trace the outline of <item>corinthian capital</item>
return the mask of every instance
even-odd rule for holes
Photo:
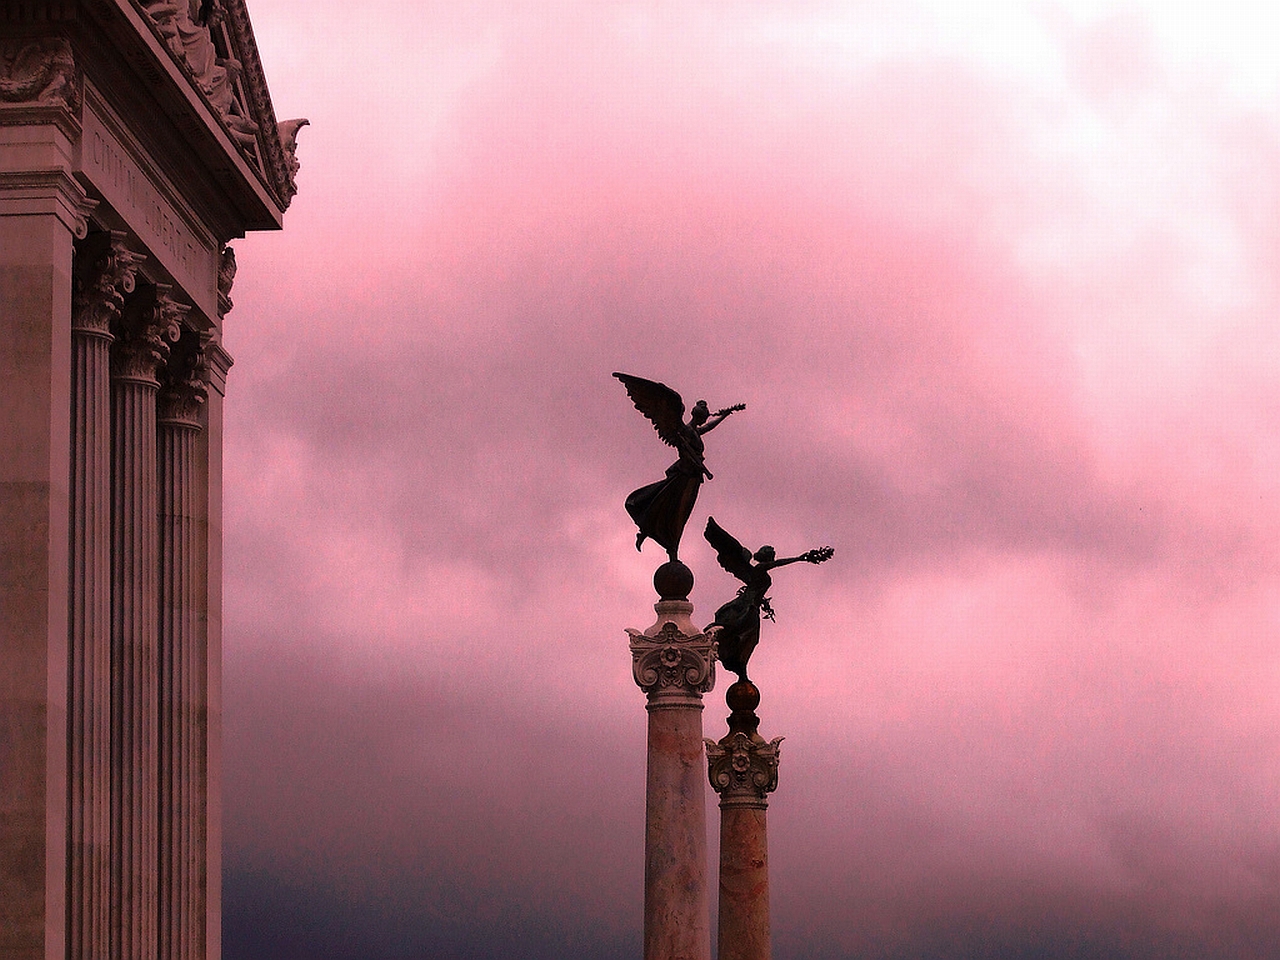
[[[208,334],[200,333],[188,327],[182,329],[181,335],[170,351],[158,398],[158,421],[163,424],[192,429],[200,429],[200,409],[207,399],[208,387],[208,370],[204,351],[210,339]]]
[[[705,739],[710,783],[721,798],[721,805],[766,806],[765,795],[776,789],[778,782],[779,747],[782,737],[766,742],[760,736],[739,732],[732,732],[718,742]]]
[[[112,230],[89,235],[76,251],[73,293],[72,330],[78,333],[109,338],[111,326],[121,315],[126,295],[134,291],[138,266],[146,257],[127,248],[125,232]]]
[[[657,632],[645,633],[628,629],[633,660],[633,678],[651,700],[695,698],[700,701],[701,694],[710,690],[714,684],[714,665],[716,642],[711,635],[703,633],[687,634],[675,622],[666,621]]]
[[[158,369],[169,357],[172,344],[177,343],[181,335],[181,323],[191,308],[172,299],[169,285],[157,284],[150,295],[137,302],[127,304],[119,326],[120,333],[113,354],[113,374],[117,379],[132,380],[158,385],[157,377]]]

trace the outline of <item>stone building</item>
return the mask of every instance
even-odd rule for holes
[[[294,140],[302,121],[277,122],[243,0],[0,0],[0,959],[217,958],[220,954],[220,863],[221,457],[224,388],[231,359],[220,344],[236,263],[227,242],[252,230],[278,229],[295,189]]]

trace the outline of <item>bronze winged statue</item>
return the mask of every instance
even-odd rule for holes
[[[796,562],[821,563],[831,558],[835,552],[831,546],[824,546],[791,558],[777,558],[774,548],[766,544],[753,554],[709,516],[704,534],[705,538],[717,551],[717,560],[725,570],[743,582],[736,597],[717,609],[713,625],[721,627],[718,637],[718,658],[725,668],[738,675],[740,680],[747,681],[747,663],[759,639],[761,615],[773,621],[774,614],[767,593],[772,584],[769,570]]]
[[[745,409],[745,404],[737,404],[711,413],[705,400],[699,400],[692,409],[688,421],[684,420],[684,404],[679,394],[664,384],[616,371],[613,375],[622,382],[636,408],[652,422],[662,440],[677,450],[679,457],[667,470],[664,479],[635,490],[626,498],[625,507],[639,529],[636,543],[638,551],[647,537],[666,549],[670,560],[675,563],[683,530],[691,514],[702,480],[713,478],[704,461],[702,435],[713,429],[733,412]]]

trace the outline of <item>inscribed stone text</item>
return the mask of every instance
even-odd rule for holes
[[[152,182],[90,110],[86,110],[83,134],[82,166],[95,185],[118,212],[126,217],[131,227],[207,316],[216,317],[215,254],[198,241]]]

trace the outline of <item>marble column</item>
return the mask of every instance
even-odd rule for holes
[[[203,960],[205,859],[198,826],[203,814],[203,781],[205,666],[200,614],[202,555],[200,538],[197,454],[202,408],[207,398],[199,334],[187,328],[171,354],[166,381],[159,394],[158,447],[160,490],[160,619],[159,762],[161,791],[159,904],[160,960]]]
[[[718,742],[706,740],[709,779],[720,798],[721,820],[718,937],[718,960],[770,960],[771,950],[769,914],[766,795],[777,787],[780,737],[766,743],[758,733],[759,719],[753,711],[760,701],[759,690],[749,681],[741,680],[730,686],[725,698],[731,709],[728,734]]]
[[[91,233],[77,248],[73,282],[71,337],[69,605],[68,673],[67,957],[71,960],[95,960],[108,954],[110,815],[111,636],[110,529],[110,364],[111,325],[119,319],[126,294],[134,290],[134,271],[143,257],[127,249],[123,231]]]
[[[644,632],[628,630],[633,661],[633,677],[647,696],[648,732],[645,863],[644,960],[710,960],[710,927],[706,869],[707,856],[701,719],[703,694],[714,686],[715,639],[696,628],[691,619],[693,605],[686,599],[694,579],[686,566],[673,561],[660,567],[654,579],[660,598],[655,605],[658,620]]]
[[[127,303],[112,358],[112,565],[112,639],[113,745],[112,768],[112,960],[152,960],[157,956],[158,801],[158,481],[156,443],[157,372],[179,332],[167,288],[159,286]]]

